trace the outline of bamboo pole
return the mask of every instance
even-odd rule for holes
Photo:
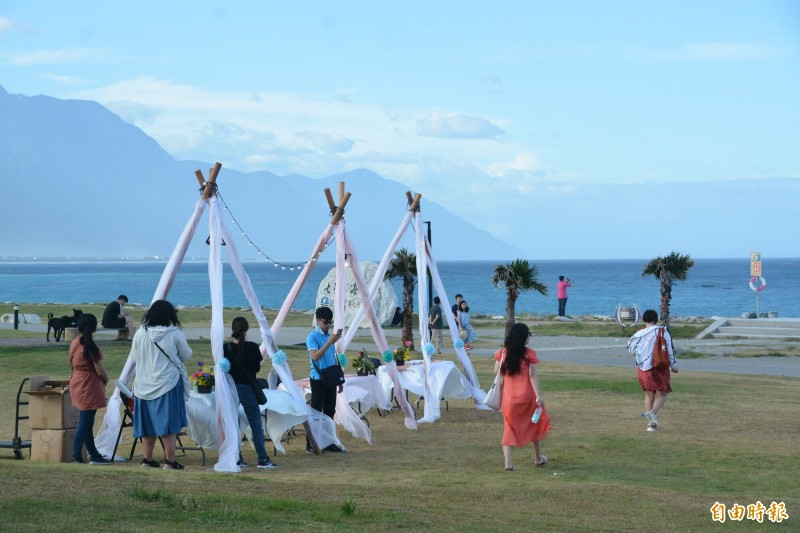
[[[209,178],[207,183],[203,188],[203,193],[200,199],[207,200],[211,195],[216,193],[216,180],[222,165],[218,161],[213,168],[209,172]]]
[[[413,200],[411,199],[410,192],[407,192],[407,196],[409,205],[409,211],[415,212],[420,210],[420,203],[422,196],[420,193],[415,194]]]

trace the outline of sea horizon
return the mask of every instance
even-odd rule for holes
[[[167,260],[105,259],[99,260],[56,260],[12,261],[0,259],[0,303],[56,304],[106,303],[125,293],[131,304],[145,306],[150,303]],[[779,317],[800,317],[800,300],[797,296],[800,285],[800,258],[762,258],[762,274],[767,286],[756,295],[750,285],[750,257],[713,259],[695,258],[695,266],[689,271],[687,280],[674,282],[670,309],[673,316],[698,317],[728,316],[735,317],[756,311],[756,297],[760,313],[777,313]],[[647,259],[588,260],[532,260],[539,271],[538,281],[548,286],[548,296],[529,291],[520,294],[516,306],[516,313],[543,316],[557,313],[556,285],[559,275],[570,277],[573,285],[568,292],[567,315],[613,315],[617,306],[660,309],[660,285],[654,276],[641,277]],[[474,260],[470,261],[436,261],[450,304],[458,292],[464,295],[474,315],[505,316],[506,288],[490,285],[494,267],[503,261]],[[280,309],[302,267],[281,268],[263,261],[243,262],[262,307]],[[184,260],[168,297],[176,306],[201,307],[211,304],[206,260]],[[297,310],[313,310],[319,285],[335,263],[319,261],[291,308]],[[223,299],[225,307],[248,307],[247,302],[228,264],[224,262]],[[398,304],[402,306],[402,289],[399,280],[391,280]],[[418,311],[419,299],[415,289],[414,308]]]

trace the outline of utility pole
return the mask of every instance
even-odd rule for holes
[[[428,310],[432,307],[433,303],[432,276],[431,275],[429,267],[427,272],[428,286]],[[427,239],[430,246],[432,247],[431,221],[423,221],[427,226]]]

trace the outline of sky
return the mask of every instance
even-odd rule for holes
[[[509,243],[519,244],[503,210],[510,197],[531,202],[547,190],[554,202],[568,201],[570,185],[705,182],[800,177],[800,2],[794,0],[558,1],[415,1],[399,2],[149,1],[131,2],[0,0],[0,84],[10,93],[96,101],[147,133],[175,158],[222,162],[225,167],[245,171],[267,170],[280,175],[296,173],[317,178],[363,167],[406,185]]]

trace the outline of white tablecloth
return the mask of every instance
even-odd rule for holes
[[[435,361],[431,363],[428,377],[431,390],[438,398],[443,398],[447,400],[466,399],[470,398],[472,388],[466,378],[451,361]],[[398,367],[400,383],[405,390],[424,397],[424,390],[425,368],[422,360],[407,362],[405,366]],[[393,383],[387,372],[386,368],[382,366],[377,369],[377,376],[386,395],[391,399],[393,388]]]
[[[346,381],[343,393],[347,402],[354,406],[354,409],[361,414],[365,413],[369,410],[374,407],[386,410],[392,410],[391,400],[386,394],[379,380],[376,375],[360,376],[354,375],[352,376],[346,376]]]
[[[307,420],[308,416],[304,405],[296,402],[286,390],[273,390],[263,389],[267,399],[267,404],[260,407],[261,412],[267,411],[267,421],[265,431],[278,451],[285,452],[280,442],[284,433],[296,425],[301,424]],[[200,394],[192,391],[189,400],[186,404],[189,436],[201,447],[214,450],[218,450],[218,434],[215,393]],[[247,432],[250,439],[249,424],[240,404],[239,409],[239,423],[240,431]]]
[[[367,376],[346,375],[342,394],[337,394],[334,422],[358,438],[362,438],[371,444],[371,431],[361,418],[363,414],[373,407],[377,407],[387,410],[391,410],[391,403],[375,375]],[[311,391],[309,377],[295,382],[304,393],[306,398],[310,398]]]
[[[351,405],[362,414],[374,407],[380,408],[386,410],[391,410],[392,408],[390,399],[386,394],[377,376],[373,375],[366,376],[346,375],[342,394],[346,402]],[[309,379],[307,378],[295,382],[304,393],[309,400],[311,392]]]

